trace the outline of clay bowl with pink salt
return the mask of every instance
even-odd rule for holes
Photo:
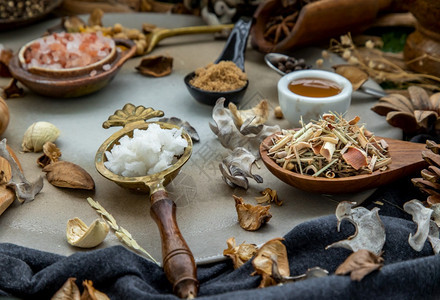
[[[58,33],[32,41],[24,45],[12,59],[9,66],[12,75],[29,89],[41,95],[53,97],[77,97],[97,91],[107,85],[114,77],[125,62],[135,54],[136,46],[131,40],[111,39],[95,33],[78,33],[74,34],[66,33]]]

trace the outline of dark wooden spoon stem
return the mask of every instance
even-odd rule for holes
[[[176,220],[176,206],[174,202],[168,198],[167,192],[162,190],[156,192],[151,195],[151,206],[150,213],[157,224],[160,232],[162,243],[163,269],[168,279],[172,284],[174,293],[181,298],[196,298],[199,284],[197,279],[196,264],[192,253],[184,239],[178,227]]]

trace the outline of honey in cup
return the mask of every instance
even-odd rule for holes
[[[330,80],[319,78],[302,78],[291,81],[288,85],[288,89],[295,94],[308,97],[318,98],[322,98],[334,96],[339,94],[342,90],[340,86],[336,83]]]
[[[279,104],[286,120],[290,123],[289,127],[293,128],[301,126],[301,121],[306,124],[311,120],[318,120],[322,114],[331,112],[344,114],[348,109],[351,103],[352,85],[347,79],[336,73],[322,70],[302,70],[289,73],[283,76],[278,82],[277,87]]]

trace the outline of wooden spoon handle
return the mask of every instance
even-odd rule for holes
[[[151,195],[151,206],[150,213],[157,224],[160,232],[162,244],[163,268],[168,279],[173,285],[173,290],[175,294],[181,298],[192,298],[197,296],[198,287],[198,283],[194,258],[178,227],[176,220],[176,206],[174,202],[168,198],[167,192],[163,190],[159,190]]]

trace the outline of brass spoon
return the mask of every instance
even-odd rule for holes
[[[163,264],[165,274],[173,286],[174,293],[181,298],[193,298],[197,296],[198,284],[195,261],[192,253],[179,230],[176,220],[176,205],[169,197],[164,187],[178,174],[180,169],[191,156],[192,148],[192,139],[184,130],[181,135],[187,140],[188,144],[183,153],[173,165],[165,170],[151,175],[135,177],[126,177],[115,174],[105,167],[104,162],[106,161],[105,152],[111,150],[124,135],[132,136],[135,129],[147,129],[150,124],[154,123],[159,124],[162,129],[180,128],[176,125],[160,122],[144,122],[152,117],[162,117],[165,113],[148,108],[126,104],[122,110],[118,110],[103,123],[104,128],[115,126],[124,126],[121,130],[111,135],[99,148],[95,157],[95,165],[98,172],[106,178],[125,188],[149,193],[151,205],[150,213],[157,224],[161,235]]]
[[[146,35],[147,39],[147,48],[144,54],[150,53],[156,46],[160,41],[168,37],[190,34],[213,33],[220,32],[224,30],[228,30],[233,28],[235,26],[232,24],[223,24],[221,25],[215,25],[195,26],[176,28],[171,29],[163,28],[156,28],[152,30],[152,32]]]

